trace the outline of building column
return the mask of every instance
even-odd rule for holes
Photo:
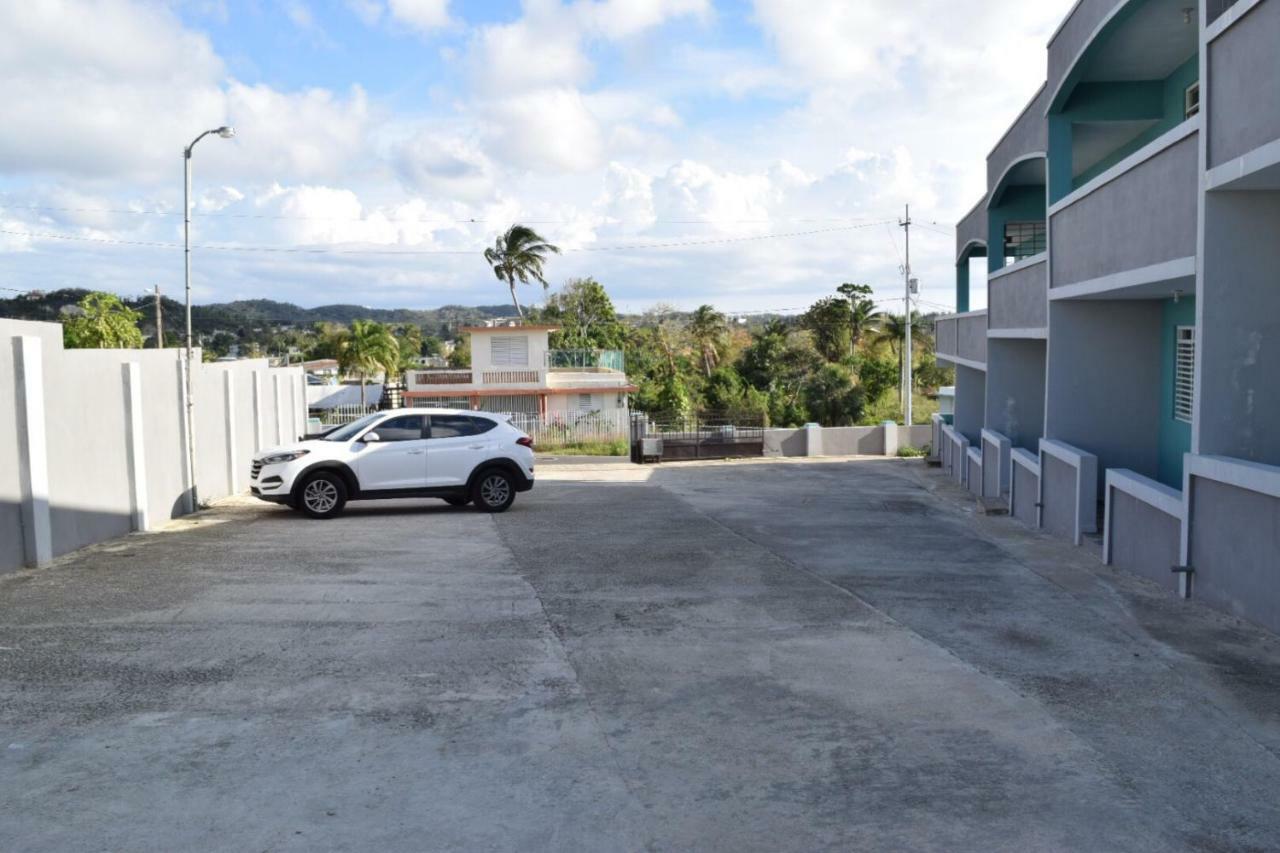
[[[130,494],[133,531],[143,531],[149,529],[149,524],[145,453],[141,374],[141,366],[136,361],[122,364],[123,381],[126,397],[126,418],[125,422],[127,455],[130,477]]]
[[[19,456],[19,482],[21,493],[24,553],[29,566],[42,566],[53,560],[49,486],[47,459],[47,439],[43,388],[41,339],[28,336],[12,338],[14,354]]]
[[[970,297],[970,281],[969,260],[967,256],[956,266],[956,313],[965,313],[969,311]]]
[[[234,379],[232,370],[227,370],[224,374],[224,404],[226,447],[227,479],[229,494],[238,494],[237,472],[239,467],[237,443],[234,388]]]

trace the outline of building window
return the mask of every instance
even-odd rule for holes
[[[1200,110],[1200,85],[1198,81],[1189,86],[1185,91],[1185,117],[1188,119],[1198,114]]]
[[[493,336],[491,340],[491,364],[495,366],[527,366],[529,362],[528,336]]]
[[[593,412],[596,408],[593,404],[593,394],[579,394],[577,408],[579,413],[585,414]]]
[[[1173,405],[1173,416],[1176,420],[1191,424],[1193,416],[1195,349],[1195,327],[1180,326],[1176,328],[1175,349],[1175,367]]]
[[[1010,222],[1005,225],[1004,240],[1004,254],[1006,265],[1020,261],[1045,252],[1047,243],[1046,236],[1046,223],[1042,221],[1028,221],[1024,222]]]

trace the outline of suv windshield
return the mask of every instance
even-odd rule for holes
[[[324,440],[331,441],[345,441],[349,440],[383,416],[380,412],[356,420],[324,436]]]

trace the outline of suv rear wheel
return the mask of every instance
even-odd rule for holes
[[[306,478],[299,491],[297,501],[298,508],[311,518],[323,519],[332,518],[341,512],[348,498],[346,485],[339,475],[327,471],[320,471]]]
[[[472,499],[477,509],[492,513],[502,512],[508,509],[514,501],[516,492],[515,485],[510,475],[500,469],[483,470],[474,483],[472,494]]]

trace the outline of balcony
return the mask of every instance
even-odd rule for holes
[[[936,354],[938,358],[978,369],[985,369],[987,350],[987,311],[976,311],[937,318],[935,330],[935,340]]]
[[[1051,282],[1050,299],[1182,277],[1196,252],[1198,180],[1198,117],[1184,122],[1077,189],[1050,208]]]
[[[1211,169],[1245,158],[1255,152],[1274,149],[1280,137],[1280,105],[1275,96],[1276,45],[1280,43],[1280,3],[1268,0],[1254,4],[1242,2],[1208,31],[1208,92],[1205,101],[1208,117],[1208,164]],[[1265,163],[1242,163],[1235,173],[1251,172],[1263,164],[1275,168],[1276,153],[1272,150]],[[1271,189],[1280,184],[1280,179],[1273,178]]]
[[[1047,255],[1040,254],[988,275],[988,301],[989,329],[993,336],[1009,337],[1035,330],[1043,330],[1047,325]]]
[[[1043,86],[1019,115],[987,157],[987,184],[990,191],[997,188],[1012,167],[1029,155],[1043,155],[1047,150],[1047,125],[1045,114],[1049,99],[1047,86]]]
[[[471,384],[473,373],[468,369],[439,368],[441,369],[414,370],[409,372],[409,385],[414,386],[447,386]]]
[[[600,372],[608,372],[625,373],[624,352],[616,350],[568,349],[549,350],[546,355],[546,365],[549,371]]]
[[[1076,64],[1077,60],[1093,39],[1096,32],[1118,9],[1126,4],[1126,0],[1080,0],[1051,38],[1048,47],[1048,73],[1047,88],[1051,98],[1056,98],[1058,91]]]

